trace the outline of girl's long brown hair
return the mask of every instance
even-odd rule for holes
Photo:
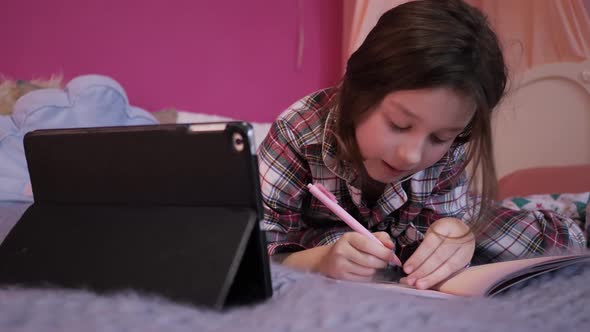
[[[436,88],[448,88],[472,99],[476,105],[476,112],[471,122],[457,138],[454,144],[466,144],[467,157],[463,165],[464,170],[470,162],[473,168],[468,184],[473,187],[476,172],[481,175],[480,201],[474,200],[469,212],[473,217],[470,223],[472,231],[477,232],[484,226],[482,221],[489,205],[495,196],[497,184],[492,148],[491,113],[503,96],[507,81],[507,70],[499,42],[486,17],[478,10],[459,0],[421,0],[405,3],[384,13],[357,51],[353,53],[347,63],[346,72],[340,87],[338,102],[338,116],[336,122],[336,135],[340,143],[339,156],[350,161],[358,167],[363,167],[355,136],[356,125],[387,95],[395,91]]]

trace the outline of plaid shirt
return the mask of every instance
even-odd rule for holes
[[[266,232],[269,254],[296,251],[333,243],[344,233],[352,230],[309,192],[305,186],[309,183],[320,183],[335,196],[342,207],[372,232],[387,231],[397,243],[398,249],[421,241],[430,225],[442,217],[455,217],[468,223],[469,217],[466,207],[471,196],[467,194],[468,180],[462,165],[465,159],[465,151],[461,145],[453,145],[445,156],[433,165],[401,182],[387,185],[383,194],[372,208],[368,207],[362,198],[362,191],[354,185],[358,174],[350,163],[336,159],[337,144],[334,133],[336,107],[333,107],[336,89],[331,88],[314,93],[293,104],[273,124],[268,135],[261,144],[258,152],[261,186],[265,212],[262,227]],[[493,216],[476,242],[475,262],[479,263],[519,258],[542,253],[546,250],[571,247],[585,247],[585,240],[582,232],[575,222],[550,211],[517,211],[498,206],[493,207]]]

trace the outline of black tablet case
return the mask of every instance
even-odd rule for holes
[[[220,309],[228,305],[250,303],[268,298],[272,293],[265,241],[259,225],[262,215],[257,161],[252,140],[252,128],[246,122],[208,124],[144,126],[34,131],[26,135],[24,143],[35,200],[0,246],[0,283],[33,286],[54,286],[90,289],[101,293],[128,289],[165,296],[173,300]],[[236,132],[242,138],[243,151],[236,150]]]

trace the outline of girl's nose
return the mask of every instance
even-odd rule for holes
[[[420,163],[422,156],[422,144],[416,143],[418,144],[406,144],[398,146],[398,156],[400,164],[399,166],[405,170],[409,170],[414,168]]]

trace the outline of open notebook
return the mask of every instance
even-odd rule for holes
[[[458,296],[473,297],[481,296],[490,297],[497,295],[517,284],[531,278],[578,263],[590,263],[590,252],[585,253],[559,256],[548,256],[493,263],[469,267],[456,274],[428,290],[419,290],[391,280],[379,280],[368,285],[381,288],[387,288],[412,295],[441,298],[450,298]]]

